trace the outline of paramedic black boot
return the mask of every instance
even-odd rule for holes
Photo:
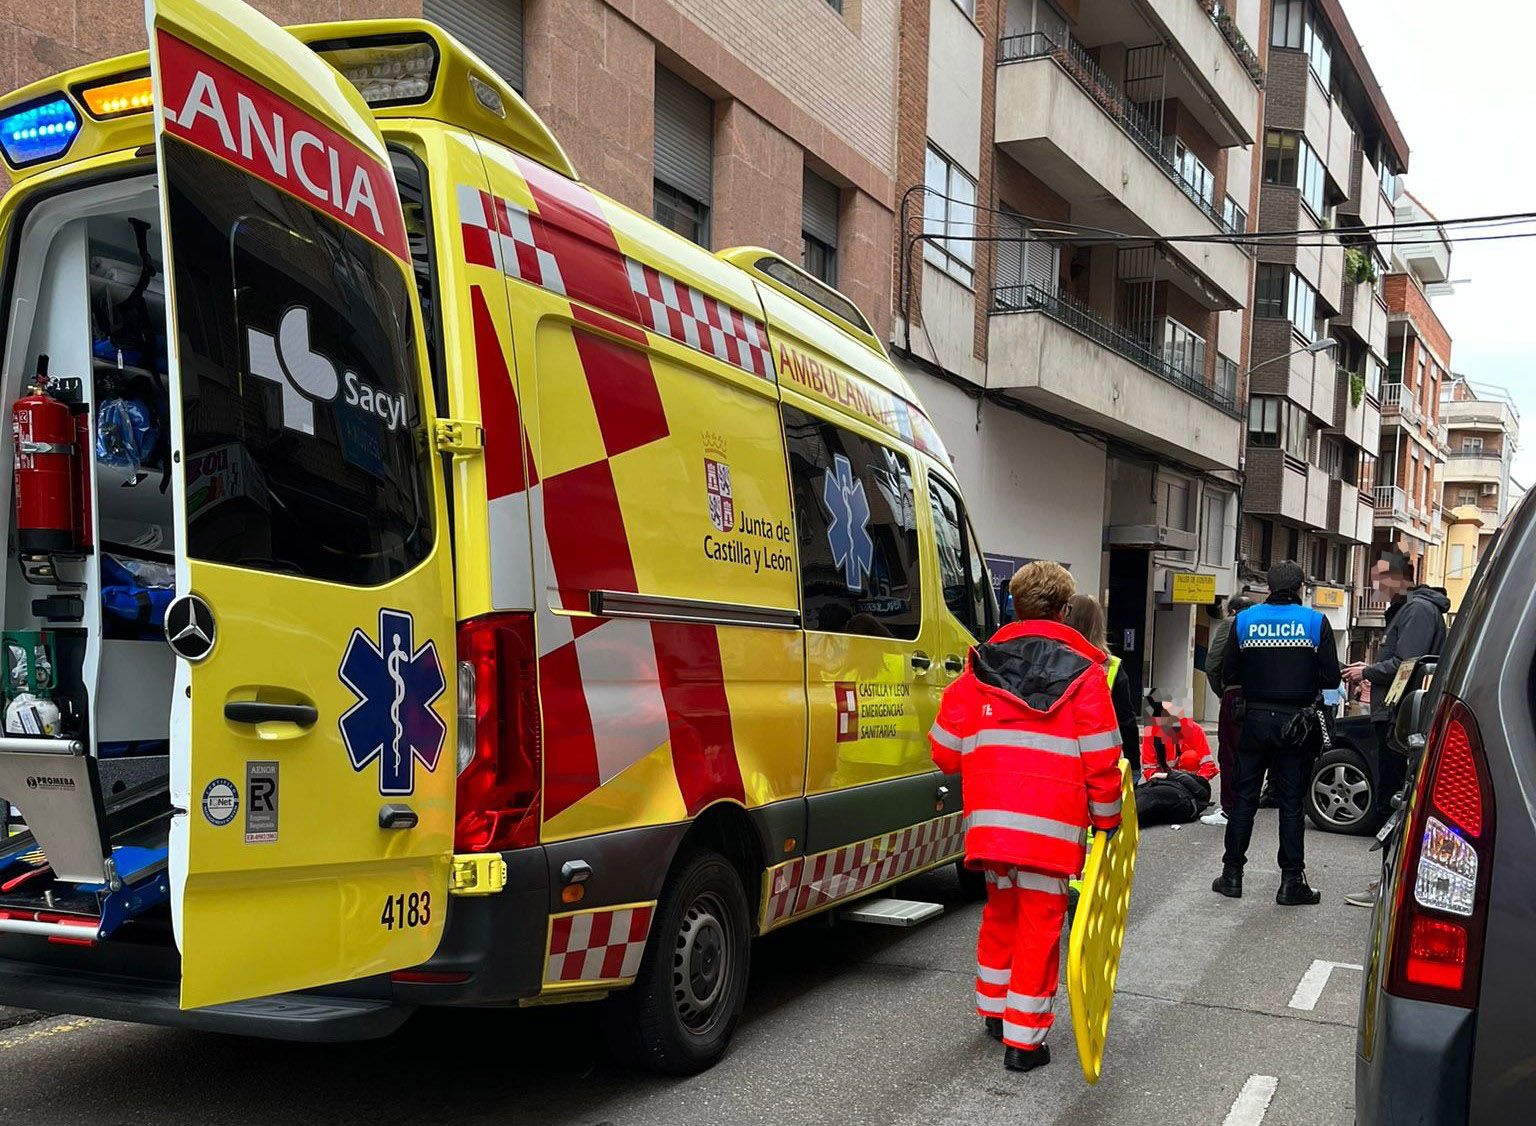
[[[1282,873],[1282,881],[1276,896],[1276,903],[1285,906],[1316,905],[1320,903],[1321,893],[1308,886],[1304,871],[1289,871]]]
[[[1231,898],[1242,898],[1242,876],[1243,870],[1241,866],[1224,864],[1222,874],[1213,881],[1212,890],[1224,896]]]
[[[1001,1042],[1003,1038],[1003,1020],[999,1017],[988,1017],[984,1019],[984,1025],[987,1035],[993,1039]]]
[[[1009,1046],[1005,1048],[1004,1064],[1006,1069],[1013,1072],[1029,1072],[1050,1063],[1050,1054],[1048,1046],[1042,1043],[1039,1047],[1029,1050]]]

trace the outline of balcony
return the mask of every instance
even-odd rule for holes
[[[1010,157],[1072,203],[1074,221],[1149,236],[1204,230],[1227,233],[1220,211],[1182,178],[1168,150],[1168,141],[1077,43],[1059,46],[1042,33],[1007,36],[1000,42],[997,78],[995,141]],[[1180,262],[1202,278],[1203,300],[1209,308],[1237,308],[1247,303],[1249,258],[1241,247],[1225,244],[1173,243],[1169,248]]]
[[[1329,482],[1327,530],[1357,543],[1370,543],[1373,522],[1373,515],[1364,509],[1360,503],[1361,493],[1357,486],[1341,479],[1334,479]]]
[[[1423,413],[1413,392],[1406,392],[1403,383],[1384,383],[1382,387],[1381,412],[1383,422],[1389,422],[1417,426],[1423,421]]]
[[[1383,191],[1378,171],[1366,157],[1363,149],[1355,148],[1351,154],[1348,193],[1348,198],[1340,204],[1338,209],[1341,213],[1356,216],[1362,226],[1369,227],[1394,221],[1392,204]]]
[[[1006,390],[1017,399],[1156,452],[1210,469],[1237,468],[1243,432],[1241,409],[1230,395],[1203,382],[1203,373],[1188,372],[1172,364],[1147,341],[1069,297],[1028,285],[1003,287],[993,291],[988,344],[993,387]]]
[[[1402,488],[1390,485],[1377,485],[1374,489],[1376,513],[1380,516],[1384,514],[1391,517],[1408,518],[1410,511],[1408,495]]]
[[[1512,435],[1519,433],[1519,416],[1512,403],[1485,399],[1468,399],[1464,400],[1442,399],[1440,405],[1440,416],[1448,427],[1460,430],[1499,430]]]
[[[1504,462],[1498,453],[1481,450],[1452,450],[1447,457],[1442,479],[1448,483],[1502,483],[1504,478]]]
[[[1388,314],[1387,306],[1371,282],[1352,283],[1347,274],[1341,281],[1341,316],[1351,331],[1361,339],[1376,356],[1385,357],[1387,353],[1387,336]]]

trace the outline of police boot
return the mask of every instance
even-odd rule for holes
[[[1222,874],[1213,881],[1212,890],[1219,894],[1231,898],[1242,898],[1242,879],[1243,869],[1240,865],[1224,864]]]
[[[1009,1046],[1005,1048],[1004,1064],[1006,1069],[1013,1072],[1029,1072],[1050,1063],[1050,1054],[1048,1046],[1042,1043],[1037,1048],[1030,1050]]]
[[[1001,1017],[988,1017],[984,1018],[985,1033],[992,1038],[1000,1042],[1003,1038],[1003,1021]]]
[[[1303,871],[1288,871],[1282,873],[1282,880],[1276,895],[1276,903],[1283,906],[1316,905],[1321,901],[1321,893],[1310,887]]]

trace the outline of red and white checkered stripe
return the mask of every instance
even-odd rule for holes
[[[766,928],[836,900],[844,899],[910,873],[936,865],[961,853],[964,846],[964,818],[957,813],[919,824],[900,831],[789,862],[774,871],[764,922]]]
[[[527,209],[500,196],[495,196],[467,185],[459,185],[458,190],[460,212],[466,255],[472,263],[499,269],[508,275],[563,295],[568,293],[555,255],[537,240],[535,222],[542,228],[542,220],[536,220]]]
[[[766,330],[760,321],[636,260],[627,258],[626,263],[630,284],[638,304],[641,321],[651,330],[702,351],[751,373],[770,379],[775,378]]]
[[[654,912],[654,904],[636,907],[608,908],[556,917],[551,922],[548,954],[544,979],[546,983],[581,981],[601,981],[632,978],[637,974]]]

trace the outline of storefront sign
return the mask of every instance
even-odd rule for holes
[[[1315,608],[1322,609],[1339,609],[1344,607],[1346,603],[1346,592],[1343,588],[1318,586],[1314,588],[1312,601]]]
[[[1171,598],[1174,604],[1206,604],[1216,600],[1216,576],[1182,572],[1173,572]]]

